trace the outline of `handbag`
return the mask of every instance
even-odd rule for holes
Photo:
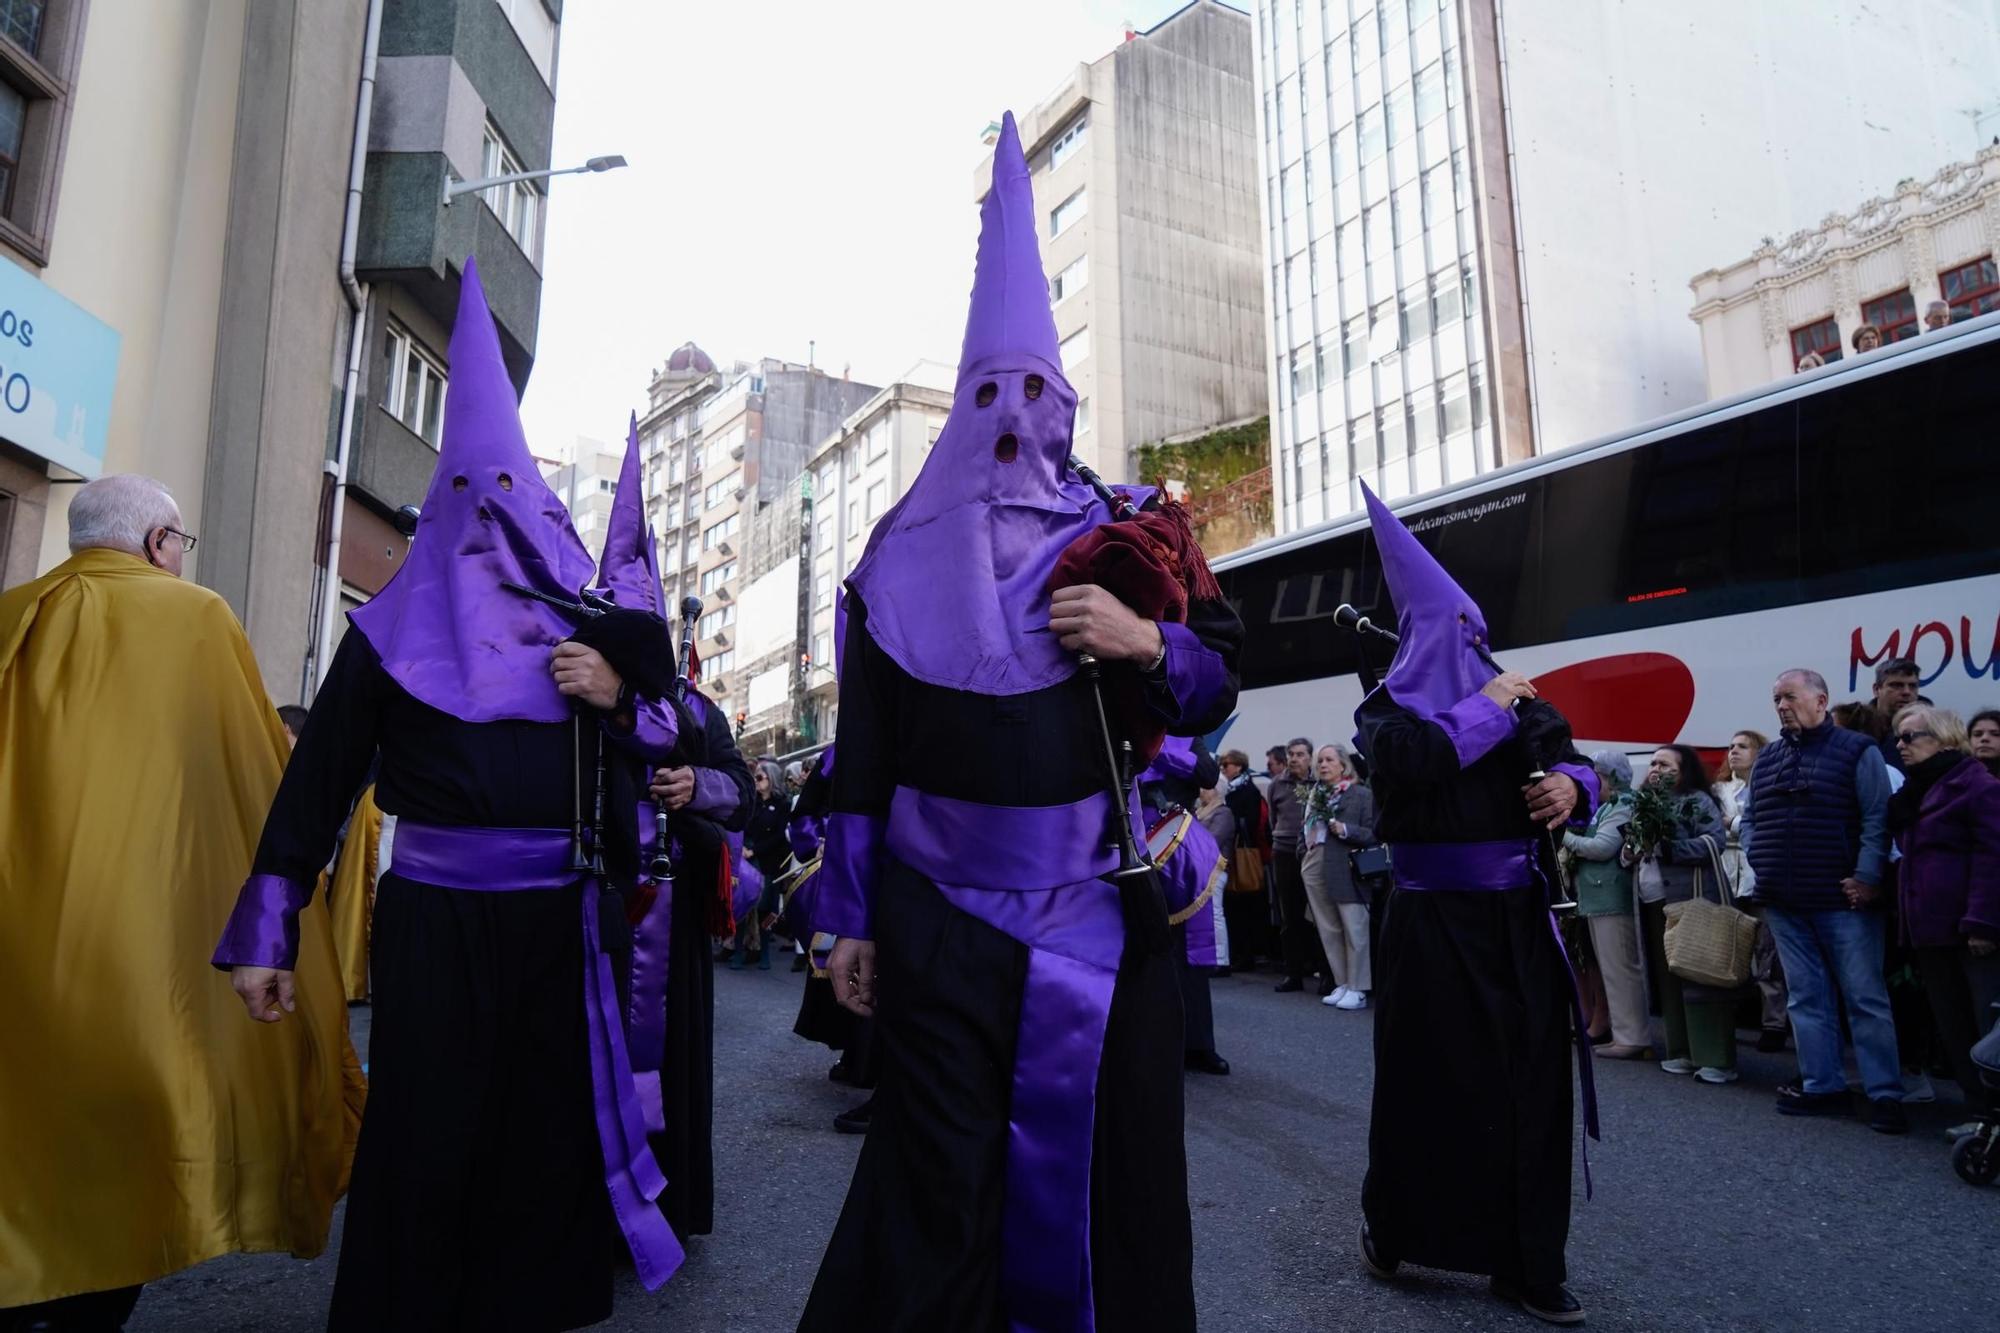
[[[1386,844],[1376,844],[1371,846],[1352,848],[1348,853],[1352,872],[1357,882],[1389,875],[1391,868],[1390,850]]]
[[[1757,919],[1727,904],[1725,882],[1712,840],[1708,853],[1715,873],[1717,900],[1712,902],[1701,895],[1703,878],[1699,866],[1695,870],[1694,898],[1665,906],[1664,949],[1668,970],[1684,981],[1727,991],[1743,987],[1750,979],[1752,951],[1757,931]]]
[[[1235,893],[1263,892],[1265,868],[1262,853],[1255,847],[1238,846],[1231,853],[1231,872],[1228,884],[1228,892]]]

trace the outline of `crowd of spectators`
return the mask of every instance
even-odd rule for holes
[[[1935,332],[1973,317],[1970,313],[1961,313],[1955,317],[1949,304],[1941,299],[1927,303],[1922,319],[1922,329],[1909,335],[1914,337]],[[1864,323],[1857,327],[1850,336],[1850,347],[1857,356],[1877,351],[1885,345],[1882,329],[1871,323]],[[1817,350],[1807,350],[1795,360],[1795,372],[1801,373],[1825,366],[1829,361]],[[1839,360],[1836,346],[1833,360]]]
[[[1905,1103],[1936,1100],[1935,1077],[1957,1082],[1972,1118],[1949,1133],[1969,1134],[1994,1107],[1968,1052],[1995,1023],[2000,979],[2000,709],[1981,710],[1967,722],[1921,697],[1916,663],[1897,658],[1879,665],[1870,698],[1832,705],[1824,677],[1808,668],[1785,672],[1773,686],[1774,736],[1747,728],[1734,734],[1715,765],[1695,747],[1672,742],[1652,750],[1636,779],[1633,757],[1614,749],[1591,755],[1603,795],[1589,819],[1563,835],[1563,875],[1575,908],[1565,926],[1596,1054],[1618,1060],[1656,1059],[1662,1072],[1720,1086],[1738,1082],[1737,1033],[1755,1031],[1758,1052],[1796,1051],[1796,1074],[1778,1085],[1775,1110],[1787,1116],[1849,1115],[1858,1085],[1866,1123],[1883,1134],[1908,1131]],[[1241,750],[1222,755],[1223,780],[1202,802],[1228,834],[1230,965],[1244,971],[1264,959],[1281,974],[1279,992],[1314,990],[1335,1009],[1365,1009],[1373,983],[1371,932],[1389,891],[1388,875],[1362,852],[1376,845],[1364,757],[1299,738],[1269,750],[1260,776]],[[1678,905],[1698,898],[1743,912],[1756,922],[1747,978],[1735,988],[1688,981],[1668,967],[1667,937]]]

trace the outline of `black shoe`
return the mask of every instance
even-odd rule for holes
[[[1776,1109],[1779,1114],[1791,1116],[1812,1116],[1845,1115],[1849,1109],[1849,1096],[1845,1091],[1822,1093],[1807,1093],[1799,1080],[1780,1085],[1777,1091]]]
[[[1491,1284],[1492,1293],[1501,1300],[1517,1304],[1526,1313],[1551,1324],[1566,1325],[1582,1324],[1586,1318],[1583,1307],[1566,1286],[1559,1284],[1523,1288],[1495,1277]]]
[[[1323,977],[1318,981],[1317,994],[1322,999],[1332,994],[1335,989],[1335,985],[1331,978]]]
[[[1360,1253],[1365,1269],[1374,1277],[1384,1280],[1391,1279],[1399,1265],[1399,1260],[1392,1257],[1385,1257],[1376,1250],[1370,1229],[1364,1219],[1360,1233]]]
[[[1212,1050],[1203,1052],[1189,1052],[1185,1054],[1184,1063],[1187,1069],[1214,1075],[1229,1075],[1230,1067],[1228,1061]]]
[[[1756,1049],[1763,1053],[1777,1053],[1783,1051],[1786,1045],[1786,1033],[1782,1030],[1764,1029],[1756,1042]]]
[[[844,1057],[828,1070],[828,1080],[838,1083],[851,1083],[852,1077],[852,1069]]]
[[[805,954],[795,954],[791,967],[793,974],[807,971],[810,966],[810,957]]]
[[[1274,987],[1274,991],[1278,993],[1291,993],[1303,990],[1303,982],[1301,978],[1289,977]]]
[[[1872,1100],[1869,1127],[1879,1133],[1898,1135],[1908,1133],[1909,1125],[1907,1115],[1901,1102],[1890,1097]]]
[[[1222,965],[1213,969],[1211,976],[1217,978],[1225,978],[1231,976],[1232,970],[1229,965]]]
[[[867,1134],[872,1116],[872,1098],[856,1107],[836,1116],[833,1121],[836,1132],[853,1135]]]

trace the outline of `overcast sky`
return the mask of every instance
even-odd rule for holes
[[[618,152],[631,162],[622,172],[557,178],[550,187],[538,356],[523,408],[531,441],[544,457],[566,451],[578,435],[620,439],[628,411],[644,406],[646,379],[674,347],[692,338],[719,361],[770,355],[804,362],[815,339],[819,366],[885,384],[921,357],[955,363],[972,271],[977,215],[972,193],[982,128],[1008,108],[1024,112],[1051,92],[1071,67],[1109,52],[1130,19],[1142,30],[1179,8],[1178,0],[864,0],[840,5],[819,0],[602,0],[566,5],[559,56],[553,166]]]

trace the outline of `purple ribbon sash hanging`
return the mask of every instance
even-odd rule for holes
[[[636,924],[629,978],[628,1030],[633,1080],[648,1131],[664,1131],[664,1106],[660,1080],[665,1051],[666,991],[669,973],[674,882],[670,879],[656,883],[657,893],[645,916]],[[657,835],[652,802],[641,802],[637,826],[640,832],[639,864],[650,864]]]
[[[1392,851],[1392,871],[1396,888],[1424,892],[1501,891],[1545,884],[1535,843],[1526,839],[1457,844],[1396,843]],[[1561,938],[1559,924],[1552,910],[1547,917],[1567,978],[1585,1126],[1587,1137],[1601,1140],[1593,1060],[1577,975]],[[1582,1153],[1587,1200],[1594,1194],[1586,1141]]]
[[[633,1256],[636,1272],[648,1290],[657,1290],[683,1263],[685,1252],[654,1202],[667,1183],[645,1139],[645,1120],[626,1046],[610,958],[602,950],[598,927],[599,883],[584,876],[581,898],[584,963],[583,1001],[588,1031],[593,1106],[605,1167],[605,1183],[616,1219]],[[580,878],[570,866],[570,835],[559,830],[462,828],[420,824],[406,820],[399,822],[391,867],[401,877],[441,887],[474,891],[528,891],[566,888]]]
[[[1027,945],[1030,954],[1017,1037],[1003,1211],[1002,1288],[1010,1329],[1088,1333],[1094,1326],[1089,1250],[1090,1169],[1098,1072],[1125,931],[1116,888],[1101,877],[1116,867],[1116,855],[1107,844],[1109,798],[1099,795],[1069,805],[1037,808],[998,807],[943,798],[903,787],[894,797],[885,834],[888,852],[933,882],[953,905]]]

